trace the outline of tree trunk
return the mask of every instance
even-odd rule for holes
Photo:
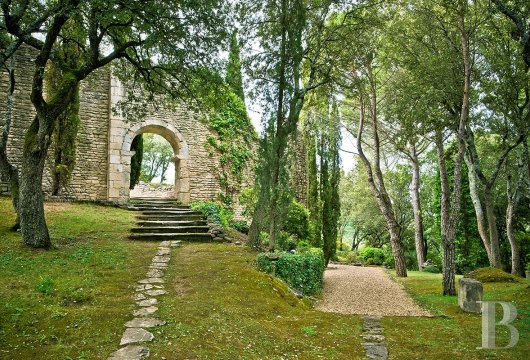
[[[521,276],[523,274],[521,265],[520,252],[519,246],[515,238],[514,233],[514,225],[513,223],[515,215],[515,211],[517,204],[515,199],[509,199],[508,204],[506,212],[506,229],[507,235],[511,248],[511,273],[515,275]]]
[[[22,162],[20,172],[20,191],[19,206],[21,223],[22,239],[26,245],[36,248],[48,248],[51,244],[48,230],[45,219],[44,208],[44,199],[42,189],[42,180],[47,151],[50,144],[49,136],[39,136],[37,129],[40,120],[36,117],[26,134]]]
[[[491,251],[492,259],[493,261],[492,266],[496,268],[502,268],[502,263],[500,254],[499,237],[497,226],[496,219],[494,212],[494,202],[492,194],[492,190],[489,186],[484,189],[484,200],[488,222],[490,239]]]
[[[490,265],[493,266],[494,260],[491,250],[491,245],[490,241],[486,222],[481,200],[478,191],[478,187],[476,175],[474,168],[473,162],[471,161],[470,156],[466,154],[465,159],[468,170],[468,178],[470,194],[474,208],[476,217],[478,231],[487,253]]]
[[[413,172],[412,175],[412,180],[410,189],[411,199],[414,214],[415,234],[415,245],[419,271],[423,271],[422,264],[426,262],[427,252],[424,244],[423,233],[423,222],[419,190],[420,188],[420,170],[418,156],[415,145],[413,143],[411,156]]]
[[[455,248],[454,241],[452,241],[444,235],[442,235],[442,243],[443,265],[443,295],[456,295],[455,280]]]

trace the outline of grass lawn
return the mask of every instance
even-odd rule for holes
[[[221,244],[187,244],[173,253],[168,273],[167,287],[177,296],[163,298],[159,312],[160,316],[168,321],[167,325],[156,330],[159,334],[149,347],[153,358],[184,359],[364,359],[364,351],[360,344],[360,337],[362,321],[359,316],[348,316],[325,313],[309,309],[298,301],[278,283],[273,283],[270,277],[255,270],[254,259],[256,254],[245,248]]]
[[[103,359],[116,350],[126,322],[132,318],[130,311],[136,308],[132,296],[137,280],[144,276],[158,243],[129,241],[125,238],[134,221],[133,212],[88,204],[46,203],[46,214],[54,246],[47,251],[29,249],[21,244],[20,234],[8,231],[15,218],[8,198],[0,198],[0,359]],[[168,323],[154,330],[156,338],[149,346],[152,359],[361,359],[365,355],[360,343],[362,321],[360,317],[324,313],[314,310],[291,295],[283,284],[256,270],[254,263],[255,254],[247,248],[224,244],[187,244],[174,250],[166,276],[167,295],[161,296],[158,315]],[[529,359],[530,292],[528,282],[517,284],[485,284],[485,300],[514,301],[520,315],[514,323],[520,334],[519,344],[513,349],[477,350],[481,343],[481,316],[460,311],[455,297],[441,297],[441,275],[409,272],[409,278],[399,279],[418,302],[438,315],[434,318],[386,317],[382,321],[391,359]],[[499,328],[498,345],[507,344],[507,332]]]
[[[53,243],[53,248],[47,251],[29,249],[21,244],[20,234],[8,231],[14,220],[14,216],[9,198],[0,197],[0,359],[103,359],[116,349],[124,329],[123,323],[131,318],[130,312],[134,307],[132,296],[135,283],[144,274],[158,244],[126,241],[127,232],[134,220],[132,213],[125,210],[86,204],[54,203],[46,204],[46,215]]]
[[[432,318],[417,318],[385,317],[382,322],[385,329],[384,334],[388,342],[390,359],[441,359],[445,360],[460,359],[530,359],[530,284],[527,280],[520,283],[484,283],[484,300],[495,301],[510,301],[514,303],[518,311],[518,318],[512,323],[518,330],[520,338],[518,345],[511,349],[482,350],[476,348],[481,346],[481,315],[465,313],[459,308],[457,297],[442,296],[441,281],[441,274],[433,274],[409,271],[408,278],[398,279],[417,301],[423,306],[439,316]],[[497,328],[496,346],[507,346],[509,339],[509,332],[502,326]],[[502,314],[500,310],[496,316],[497,322],[501,319]]]

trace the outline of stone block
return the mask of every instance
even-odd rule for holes
[[[481,303],[483,296],[483,288],[482,283],[476,280],[468,278],[461,278],[458,282],[459,286],[458,299],[458,303],[461,309],[467,312],[481,313]]]

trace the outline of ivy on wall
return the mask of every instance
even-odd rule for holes
[[[208,126],[217,133],[218,136],[208,136],[206,143],[206,147],[210,152],[210,156],[216,151],[219,155],[220,167],[218,175],[219,182],[222,192],[220,195],[222,202],[228,205],[232,203],[234,197],[241,189],[241,187],[247,167],[252,160],[254,152],[254,144],[257,140],[257,135],[253,127],[247,114],[245,106],[240,97],[228,89],[223,95],[224,100],[220,108],[211,115],[208,119]]]

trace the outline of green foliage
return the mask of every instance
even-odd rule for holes
[[[156,177],[160,177],[160,183],[165,183],[166,173],[170,163],[174,155],[174,150],[170,143],[161,136],[156,134],[146,133],[142,135],[143,143],[143,158],[141,164],[141,171],[140,180],[149,183]]]
[[[337,257],[338,262],[348,264],[353,264],[357,262],[358,260],[358,254],[354,251],[338,251],[336,255]]]
[[[242,215],[245,216],[250,217],[253,215],[255,208],[257,200],[256,195],[254,188],[250,187],[239,192],[239,203],[243,208],[243,210]]]
[[[317,334],[317,333],[314,327],[310,326],[307,326],[302,328],[302,332],[303,332],[305,336],[310,337],[316,336]]]
[[[364,247],[359,253],[360,258],[363,260],[366,265],[382,265],[385,261],[385,253],[383,249],[370,247]]]
[[[284,281],[292,288],[301,292],[306,295],[313,294],[321,290],[323,281],[324,263],[324,259],[321,252],[317,254],[310,252],[298,254],[284,253],[263,253],[259,254],[256,261],[258,269],[267,273],[273,274]]]
[[[204,202],[191,202],[190,207],[194,210],[202,212],[207,218],[216,223],[220,225],[226,229],[230,226],[230,222],[231,222],[233,218],[233,214],[232,210],[219,202],[206,201]]]
[[[277,244],[279,249],[286,251],[288,251],[296,249],[297,245],[297,241],[293,236],[288,233],[284,231],[280,231],[279,235],[277,237]]]
[[[230,227],[242,233],[247,234],[248,234],[249,228],[249,226],[247,222],[242,220],[237,220],[239,221],[231,221],[230,223]]]
[[[45,276],[41,278],[39,282],[35,287],[36,290],[41,293],[45,295],[50,295],[54,293],[55,291],[55,284],[50,276]]]
[[[130,185],[129,188],[132,189],[137,185],[140,180],[141,170],[142,170],[143,152],[143,135],[141,134],[135,137],[132,142],[131,147],[131,151],[135,152],[131,159]]]
[[[303,240],[297,243],[296,249],[301,252],[308,251],[311,246],[312,245],[308,242]]]
[[[243,104],[245,99],[243,87],[243,82],[242,78],[241,67],[240,50],[237,37],[237,33],[238,32],[234,31],[231,36],[230,48],[225,80],[228,85],[233,92],[242,100]]]
[[[428,266],[424,266],[423,269],[424,272],[433,273],[439,273],[441,272],[439,268],[435,265],[426,265]]]
[[[224,203],[232,203],[233,198],[240,189],[246,174],[246,170],[252,161],[253,153],[253,145],[257,138],[257,136],[247,114],[244,102],[234,93],[226,89],[215,94],[215,101],[221,103],[206,120],[208,126],[217,133],[218,136],[208,136],[205,146],[213,156],[214,151],[219,154],[220,167],[218,175],[218,180],[222,190],[221,199]]]
[[[310,231],[309,226],[309,210],[304,207],[304,205],[294,200],[290,204],[288,209],[284,227],[284,231],[296,237],[300,240],[309,240]]]

